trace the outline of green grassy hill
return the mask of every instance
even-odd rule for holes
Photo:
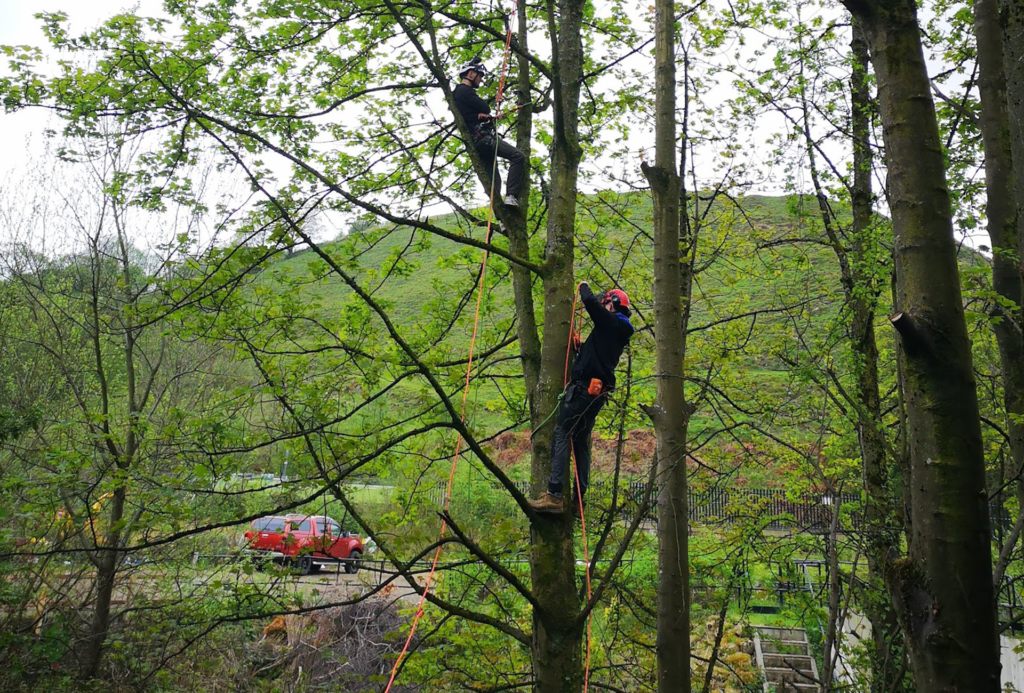
[[[752,197],[717,204],[707,215],[700,233],[697,263],[701,270],[694,287],[692,326],[700,332],[740,314],[777,310],[803,303],[808,314],[822,313],[840,293],[835,255],[820,243],[824,238],[812,199]],[[412,327],[439,301],[472,292],[482,253],[421,232],[400,228],[378,229],[351,235],[326,247],[331,253],[348,261],[365,286],[375,288],[374,297],[388,304],[398,324]],[[579,216],[576,278],[599,288],[618,286],[628,292],[636,308],[634,321],[640,329],[648,325],[651,302],[651,228],[649,195],[600,195],[584,198]],[[306,250],[276,264],[274,269],[294,281],[303,281],[307,299],[318,303],[318,310],[324,317],[342,310],[350,298],[350,289],[330,274],[319,260]],[[510,308],[511,286],[507,263],[494,255],[490,258],[488,298],[495,313]],[[431,220],[444,228],[459,228],[453,215]],[[467,345],[468,332],[452,334],[451,345]],[[755,361],[765,361],[757,349],[743,349]],[[535,259],[542,260],[539,240],[534,250]],[[482,239],[483,229],[473,233]],[[396,276],[383,280],[389,271]]]
[[[851,378],[855,368],[845,342],[843,292],[836,257],[825,236],[816,202],[812,197],[719,197],[713,207],[701,200],[697,226],[698,250],[686,364],[690,399],[697,403],[690,433],[697,453],[723,460],[759,453],[772,443],[772,435],[803,445],[817,444],[826,434],[836,456],[854,455],[855,438],[838,433],[851,428],[834,412],[822,416],[823,395],[813,380],[826,363],[832,371]],[[474,318],[476,284],[483,252],[406,227],[374,228],[349,235],[323,247],[384,307],[401,334],[431,363],[466,359]],[[653,402],[655,389],[653,343],[651,197],[644,193],[603,193],[582,198],[577,225],[576,280],[587,279],[596,290],[616,286],[629,292],[634,308],[633,322],[638,332],[631,345],[632,377],[627,429],[635,431],[635,449],[627,453],[636,468],[642,468],[652,445],[638,402]],[[377,321],[325,262],[308,250],[270,264],[258,283],[271,292],[288,292],[309,316],[330,326],[332,318],[350,313],[376,331],[373,358],[392,363],[402,360]],[[486,438],[522,420],[525,399],[515,344],[478,363],[466,415],[471,426]],[[509,262],[492,255],[488,269],[477,355],[516,333]],[[434,399],[421,383],[402,383],[377,410],[370,410],[353,424],[363,431],[373,428],[384,410],[410,410]],[[513,427],[522,438],[503,442],[500,456],[508,465],[527,455],[526,424]],[[883,372],[891,379],[893,344],[889,330],[878,330]],[[464,367],[438,368],[454,399],[460,398]],[[888,266],[878,267],[880,295],[879,326],[888,310]],[[453,216],[435,218],[430,221],[449,229],[470,233],[465,222]],[[611,437],[617,425],[614,415],[602,414],[599,435]],[[619,392],[613,398],[612,410],[625,396],[627,358],[621,362]],[[543,228],[533,240],[532,260],[543,262]],[[614,446],[595,445],[599,459],[614,456]],[[965,263],[984,263],[983,257],[965,249]],[[339,330],[355,331],[351,314]],[[475,237],[482,238],[484,229],[471,229]]]
[[[751,196],[734,200],[720,199],[710,210],[702,200],[689,353],[689,371],[700,377],[711,375],[738,399],[759,407],[771,400],[786,400],[793,377],[779,356],[786,351],[817,348],[822,340],[835,339],[831,325],[842,305],[836,258],[824,244],[816,205],[812,198]],[[378,228],[348,235],[325,248],[385,305],[400,331],[434,361],[466,357],[472,328],[475,283],[483,253],[408,228]],[[639,332],[632,345],[635,395],[648,402],[653,396],[653,348],[651,204],[649,195],[604,193],[583,198],[578,217],[576,279],[588,279],[597,290],[617,286],[628,292],[635,308],[633,321]],[[351,292],[314,253],[306,251],[273,264],[262,280],[282,291],[301,292],[301,301],[318,317],[327,319],[352,308]],[[514,332],[509,265],[501,257],[490,256],[479,351]],[[505,401],[491,385],[474,392],[469,415],[482,429],[504,423]],[[699,409],[694,420],[694,433],[722,427],[723,411]],[[467,233],[455,216],[433,218],[435,224]],[[459,318],[451,330],[439,333],[437,323],[458,312]],[[543,239],[534,238],[533,259],[542,261]],[[507,361],[497,370],[514,376],[517,365]],[[506,394],[522,396],[512,383],[503,384]],[[634,414],[631,427],[646,427],[646,421]],[[474,237],[483,238],[484,229],[473,229]],[[733,406],[732,416],[745,416]],[[515,346],[503,352],[514,357]]]

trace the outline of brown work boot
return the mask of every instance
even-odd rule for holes
[[[538,499],[528,501],[528,503],[533,510],[540,513],[550,513],[555,514],[563,512],[563,499],[548,492],[544,492]]]

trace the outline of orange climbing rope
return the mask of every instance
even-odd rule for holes
[[[585,565],[585,571],[588,603],[592,596],[590,564],[583,500],[581,491],[579,474],[574,447],[570,438],[570,450],[572,454],[576,496],[579,506]],[[574,295],[572,315],[570,322],[569,337],[569,344],[567,348],[563,387],[568,385],[568,369],[570,357],[570,350],[574,341],[575,330],[577,325],[576,320],[580,282],[576,288]],[[587,624],[587,642],[584,677],[584,693],[588,692],[591,654],[592,616],[592,611],[588,613]]]
[[[409,634],[394,665],[384,693],[389,693],[397,676],[401,664],[408,650],[424,611],[424,605],[435,575],[443,544],[439,543],[434,556]],[[482,262],[478,287],[473,330],[470,344],[460,416],[463,423],[465,422],[469,389],[484,290],[486,269],[489,252],[485,250]],[[463,441],[461,431],[457,440],[444,498],[444,511],[447,515],[450,506],[451,493]],[[510,49],[512,34],[511,23],[507,33],[496,101],[496,114],[500,114],[500,108],[503,98],[504,84]],[[495,156],[490,195],[490,200],[485,240],[488,244],[491,239],[493,217],[497,156]],[[444,539],[447,529],[447,522],[442,519],[440,534],[440,541]],[[495,155],[499,139],[495,136]]]
[[[439,544],[435,552],[410,630],[402,650],[396,660],[384,693],[390,693],[402,662],[407,653],[420,621],[424,613],[424,606],[435,575],[443,544]],[[460,416],[465,423],[466,410],[485,283],[486,268],[489,252],[485,250],[481,266],[472,336],[470,344]],[[573,459],[574,473],[580,512],[588,602],[592,597],[590,563],[582,496],[579,492],[579,474],[575,462],[575,451],[570,443]],[[509,23],[505,43],[496,101],[496,120],[504,115],[501,111],[513,30]],[[495,136],[495,153],[491,176],[491,185],[485,241],[490,242],[494,215],[494,199],[496,191],[497,151],[499,139]],[[444,495],[444,510],[446,515],[450,507],[451,493],[463,441],[461,432],[457,439],[451,468]],[[576,318],[579,289],[577,285],[570,324],[569,344],[567,348],[563,386],[568,384],[568,368]],[[584,692],[588,691],[591,653],[592,613],[588,615]],[[447,522],[442,519],[440,539],[444,540],[447,530]],[[518,10],[518,0],[514,8]]]

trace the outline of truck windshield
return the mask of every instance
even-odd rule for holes
[[[283,518],[275,517],[267,517],[265,518],[260,518],[253,523],[253,529],[258,531],[280,533],[284,531],[285,526],[285,522]]]

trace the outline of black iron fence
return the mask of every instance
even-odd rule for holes
[[[689,521],[696,525],[719,525],[745,523],[755,523],[764,530],[791,531],[821,534],[829,534],[836,503],[841,507],[839,532],[865,531],[860,494],[846,493],[838,495],[816,492],[797,494],[781,489],[765,489],[717,487],[709,489],[688,489]],[[647,482],[641,479],[631,479],[621,483],[615,509],[626,523],[632,521],[643,502]],[[995,501],[989,507],[993,538],[1009,531],[1016,516]],[[610,508],[613,488],[609,481],[597,480],[588,491],[588,503],[604,511]],[[461,505],[479,503],[480,496],[456,487],[453,491],[452,506],[456,513]],[[446,485],[441,483],[428,489],[430,501],[437,505],[443,505]],[[656,488],[643,519],[656,523]],[[515,487],[526,496],[531,494],[529,481],[516,481]],[[493,482],[487,484],[490,491],[500,491],[500,486]],[[513,503],[506,494],[503,501],[511,511]]]
[[[816,533],[828,533],[836,504],[849,507],[860,502],[859,495],[843,494],[837,497],[830,494],[812,493],[796,496],[781,489],[713,488],[709,489],[692,489],[688,490],[689,519],[691,523],[708,525],[747,523],[758,524],[762,529],[802,531]],[[860,512],[845,510],[840,517],[840,530],[859,529],[861,521]],[[643,481],[629,482],[628,491],[633,507],[640,507],[647,486]],[[655,511],[652,506],[648,512],[648,518],[654,520]]]
[[[854,494],[843,494],[837,497],[821,493],[812,493],[795,496],[781,489],[744,489],[714,488],[710,489],[690,489],[688,494],[690,523],[714,525],[748,522],[759,524],[762,529],[823,533],[829,532],[835,503],[855,508],[841,514],[840,531],[859,530],[862,516],[855,510],[861,496]],[[643,503],[647,485],[645,481],[637,479],[625,482],[620,488],[615,508],[627,522],[632,520]],[[605,511],[609,508],[612,496],[611,483],[597,480],[588,491],[588,502]],[[430,491],[431,501],[439,505],[444,502],[445,484],[439,484]],[[452,504],[456,513],[460,504],[473,501],[468,495],[457,490],[453,493]],[[643,518],[652,522],[656,521],[655,492]],[[515,484],[517,489],[526,496],[530,494],[529,482],[521,481]],[[492,484],[491,489],[498,490],[499,486]]]

